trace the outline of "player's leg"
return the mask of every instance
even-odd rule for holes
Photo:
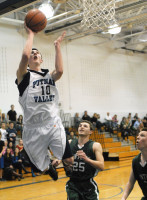
[[[72,170],[73,159],[70,147],[67,138],[66,140],[66,145],[63,157],[63,162],[64,168],[66,165],[67,169],[66,167],[66,171],[69,175],[69,171],[71,174]],[[58,178],[58,174],[56,170],[56,167],[60,164],[61,160],[53,160],[50,165],[49,168],[49,170],[47,172],[53,179],[54,180],[56,181]],[[53,153],[56,157],[56,151],[57,149],[54,150],[53,143],[51,144],[53,145],[50,145],[53,151]]]
[[[74,184],[70,181],[69,180],[66,184],[67,199],[68,200],[82,200],[82,198],[79,193],[76,187],[75,188],[75,184]]]
[[[86,183],[84,194],[84,200],[99,200],[99,191],[97,185],[97,183],[92,179],[91,178],[89,183]]]
[[[72,154],[68,140],[67,140],[64,128],[60,121],[59,120],[56,124],[56,128],[55,126],[52,130],[52,137],[50,138],[50,142],[49,146],[55,157],[60,160],[63,160],[65,164],[72,165],[73,163],[73,159]]]
[[[48,142],[50,138],[49,138],[48,134],[48,130],[45,128],[44,127],[28,128],[25,127],[24,129],[23,136],[23,140],[24,148],[26,152],[27,156],[28,154],[29,159],[33,165],[35,165],[38,170],[43,171],[48,168],[50,162],[50,158],[48,152]]]

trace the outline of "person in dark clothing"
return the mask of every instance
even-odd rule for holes
[[[79,113],[75,113],[74,120],[74,126],[77,132],[79,124],[81,120],[80,116],[79,118]]]
[[[141,153],[134,158],[132,162],[132,168],[129,180],[124,191],[124,192],[123,196],[121,200],[126,200],[131,192],[133,188],[136,181],[137,180],[140,187],[144,196],[144,197],[141,198],[141,200],[146,200],[147,198],[147,128],[143,128],[141,132],[139,134],[137,138],[137,146]]]
[[[93,125],[94,130],[96,128],[97,118],[98,117],[97,113],[94,113],[92,119],[91,117],[91,122]]]
[[[134,118],[134,120],[136,120],[140,117],[138,117],[138,113],[135,113]]]
[[[23,117],[24,116],[20,115],[19,116],[16,123],[16,130],[19,131],[20,131],[20,134],[22,138],[23,126]]]
[[[99,193],[98,188],[96,183],[93,179],[93,177],[97,175],[98,171],[99,170],[103,170],[104,168],[104,159],[102,153],[102,149],[101,144],[93,141],[89,139],[90,136],[92,132],[92,126],[91,122],[84,120],[80,122],[78,130],[79,135],[78,139],[75,139],[71,141],[70,145],[72,152],[74,156],[74,163],[70,171],[68,166],[66,173],[70,178],[70,179],[66,184],[66,190],[68,198],[68,200],[99,200]],[[65,165],[65,169],[66,171],[66,167]]]
[[[7,180],[17,179],[16,178],[20,181],[22,177],[22,175],[17,173],[16,172],[14,169],[13,165],[12,164],[12,157],[10,153],[10,149],[8,147],[7,150],[4,156],[4,178]]]
[[[7,115],[7,119],[10,121],[14,122],[14,126],[16,124],[17,116],[17,114],[15,110],[14,109],[14,105],[11,105],[11,110],[8,111]]]
[[[82,120],[92,121],[91,120],[91,119],[87,112],[88,111],[84,111],[84,116],[83,114]]]
[[[12,164],[14,168],[19,170],[19,174],[22,174],[22,161],[21,156],[19,152],[19,149],[17,148],[15,148],[15,152],[13,157],[12,155]]]
[[[147,113],[146,115],[143,119],[142,121],[145,128],[146,126],[147,128]]]
[[[13,144],[14,147],[15,145],[17,132],[15,128],[14,127],[14,123],[13,122],[9,122],[9,128],[6,130],[8,134],[7,135],[8,145],[11,141]]]
[[[100,120],[100,114],[98,114],[97,117],[96,127],[99,133],[100,132],[102,131],[101,128],[105,126],[104,125]]]
[[[2,135],[0,130],[0,181],[3,181],[2,177],[4,165],[4,160],[3,156],[4,148],[5,144],[4,146],[4,141],[1,140],[1,137]]]
[[[14,156],[12,156],[13,168],[14,166],[14,168],[19,170],[19,174],[22,174],[22,168],[25,173],[26,174],[31,172],[28,172],[25,168],[23,161],[23,152],[22,154],[16,146]]]
[[[125,140],[126,137],[127,139],[128,143],[129,142],[128,138],[130,129],[128,129],[128,127],[126,126],[128,126],[126,117],[123,117],[121,122],[120,125],[121,135],[123,140]]]

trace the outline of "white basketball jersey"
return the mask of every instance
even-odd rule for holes
[[[23,83],[20,83],[20,86],[18,86],[19,89],[20,94],[19,99],[19,101],[23,109],[24,113],[24,125],[38,125],[54,118],[58,115],[58,101],[59,97],[57,89],[54,81],[49,73],[49,71],[47,70],[42,69],[42,71],[40,72],[29,70],[29,71],[26,78],[24,77]],[[20,92],[20,88],[19,87],[22,87],[21,88],[21,92]],[[23,86],[26,85],[25,87]]]

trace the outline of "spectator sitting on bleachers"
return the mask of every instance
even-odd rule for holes
[[[118,121],[116,113],[112,118],[112,127],[113,129],[117,129],[118,125]]]
[[[82,116],[82,120],[92,121],[91,120],[91,119],[87,112],[88,111],[84,111],[84,115]]]
[[[19,130],[22,137],[23,125],[23,117],[24,116],[20,115],[19,116],[16,123],[16,129],[18,132]]]
[[[80,116],[79,118],[79,113],[75,113],[74,120],[74,126],[77,132],[79,124],[81,120]]]
[[[14,154],[15,146],[14,147],[12,142],[10,142],[8,143],[8,147],[10,150],[11,156],[15,155]]]
[[[129,113],[127,118],[131,118],[132,121],[132,115],[133,114]]]
[[[146,119],[147,121],[147,113],[145,117],[144,115],[144,119]]]
[[[106,122],[106,126],[108,127],[112,127],[112,117],[111,117],[109,112],[107,112],[107,114],[105,118]]]
[[[128,134],[128,129],[127,125],[128,125],[126,118],[127,117],[123,117],[121,122],[120,125],[121,135],[123,142],[127,136],[127,141],[130,141],[128,140],[129,132]]]
[[[19,141],[19,144],[16,145],[16,148],[20,149],[19,150],[20,153],[23,149],[23,140],[21,138]]]
[[[29,173],[30,172],[26,170],[25,165],[30,165],[29,164],[27,160],[25,160],[23,153],[23,141],[21,138],[19,141],[19,144],[16,145],[16,148],[20,149],[19,150],[20,157],[22,161],[22,168],[25,172],[25,174]],[[27,161],[27,164],[26,163]]]
[[[97,114],[97,118],[96,127],[99,133],[100,132],[102,131],[101,128],[105,126],[104,125],[100,120],[100,114]]]
[[[7,128],[9,124],[8,125],[8,121],[5,116],[5,113],[2,113],[1,121],[0,122],[1,124],[4,123],[6,124],[6,128]]]
[[[142,121],[145,128],[146,126],[147,128],[147,113],[146,116],[145,115]]]
[[[6,139],[4,142],[4,147],[3,156],[5,154],[8,146],[8,141]]]
[[[105,119],[106,123],[105,121],[106,130],[110,133],[110,137],[112,133],[113,133],[112,122],[112,117],[111,117],[109,112],[108,111],[106,116]]]
[[[94,131],[95,130],[98,116],[97,117],[97,113],[94,113],[92,119],[91,117],[91,122],[93,126]]]
[[[19,174],[23,175],[22,174],[22,162],[19,150],[18,148],[15,148],[15,151],[13,156],[12,157],[12,164],[14,168],[14,169],[18,169],[19,170]]]
[[[130,116],[127,118],[128,122],[128,126],[131,128],[132,127],[132,123],[131,116]]]
[[[3,181],[2,176],[4,165],[4,160],[3,156],[4,148],[4,142],[5,141],[1,140],[2,134],[0,130],[0,181]]]
[[[135,113],[135,114],[132,120],[132,130],[134,125],[134,124],[138,118],[138,113]]]
[[[22,177],[22,175],[15,172],[14,168],[12,164],[12,157],[10,151],[10,150],[8,147],[7,150],[4,156],[4,178],[7,180],[17,179],[16,178],[20,181]]]
[[[76,138],[76,137],[73,131],[70,132],[69,140],[77,139]]]
[[[6,130],[6,125],[3,121],[1,124],[0,132],[1,130],[2,136],[1,140],[3,140],[3,141],[7,140],[7,134],[8,134]]]
[[[133,126],[133,130],[135,131],[135,135],[140,132],[143,127],[144,127],[142,122],[140,118],[138,118],[135,122]]]
[[[127,131],[128,135],[129,136],[130,136],[132,131],[131,130],[131,123],[130,119],[126,118],[126,122],[125,123],[126,127],[125,130]]]
[[[15,146],[17,132],[15,128],[14,127],[14,123],[13,122],[9,122],[9,128],[7,130],[7,134],[8,132],[7,137],[8,143],[11,142],[13,143],[13,146]]]
[[[135,113],[134,118],[133,116],[134,120],[136,120],[140,117],[138,117],[138,113]]]

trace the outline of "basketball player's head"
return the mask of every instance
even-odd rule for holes
[[[79,135],[87,136],[91,134],[92,134],[93,126],[91,122],[87,120],[82,120],[79,125],[78,131]]]
[[[140,132],[137,137],[137,143],[136,141],[137,146],[140,151],[147,151],[147,127],[143,128]]]
[[[35,69],[33,68],[40,66],[43,61],[42,58],[42,56],[38,49],[34,48],[32,48],[32,49],[28,63],[28,67],[31,69]]]

